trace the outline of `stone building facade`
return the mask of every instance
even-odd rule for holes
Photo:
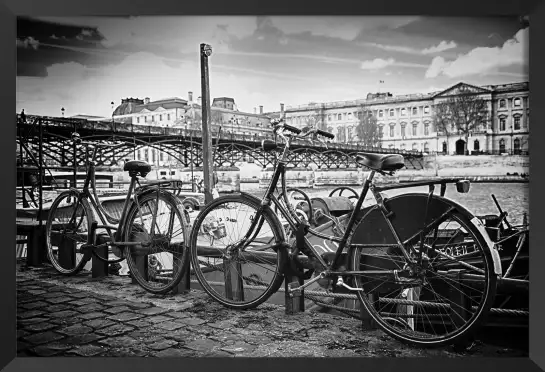
[[[433,117],[436,104],[463,91],[469,90],[488,102],[489,116],[486,123],[471,132],[467,148],[470,153],[487,153],[491,154],[510,153],[528,154],[529,120],[529,82],[502,85],[476,86],[464,83],[457,84],[442,91],[425,94],[417,94],[394,96],[388,93],[376,94],[369,94],[366,99],[305,105],[296,107],[286,106],[285,115],[287,123],[299,127],[306,127],[309,123],[322,124],[323,128],[335,134],[335,141],[343,143],[359,143],[355,128],[359,123],[359,119],[364,112],[371,113],[376,119],[382,134],[381,147],[421,151],[425,153],[461,154],[464,150],[465,136],[460,133],[454,133],[447,136],[436,130]]]

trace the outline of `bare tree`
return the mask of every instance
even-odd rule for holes
[[[359,121],[356,127],[356,133],[359,139],[359,143],[360,143],[367,147],[380,147],[382,140],[380,129],[377,122],[377,118],[373,115],[370,109],[364,105],[360,105],[358,112],[358,117]]]
[[[463,91],[459,94],[451,97],[437,104],[435,108],[434,120],[437,130],[444,132],[447,137],[451,134],[456,133],[463,135],[465,139],[464,152],[467,156],[468,152],[468,139],[470,134],[479,129],[487,122],[489,115],[489,111],[488,104],[486,100],[471,92],[467,91]]]

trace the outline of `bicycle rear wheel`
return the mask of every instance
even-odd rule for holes
[[[217,301],[225,306],[236,309],[246,309],[256,307],[265,301],[278,290],[284,278],[282,270],[286,261],[286,250],[278,245],[284,241],[284,235],[278,218],[268,210],[262,213],[260,217],[256,217],[261,204],[258,199],[243,194],[222,196],[209,203],[195,220],[190,239],[191,259],[193,268],[192,272],[204,290]],[[256,226],[245,243],[242,242],[255,218],[259,218]]]
[[[172,196],[163,191],[158,190],[138,198],[138,203],[133,202],[130,207],[122,234],[125,242],[139,242],[143,245],[125,246],[125,255],[131,276],[148,292],[156,294],[163,294],[168,292],[178,285],[184,274],[189,268],[188,250],[186,246],[188,239],[188,229],[186,220],[182,214],[183,206]]]
[[[82,251],[81,246],[87,242],[87,235],[93,219],[90,208],[86,199],[80,199],[80,193],[75,190],[69,190],[61,193],[54,201],[49,212],[48,219],[46,225],[46,242],[47,256],[50,262],[59,273],[66,275],[76,274],[82,270],[86,262]]]
[[[348,257],[350,270],[360,272],[353,276],[353,285],[362,290],[357,292],[358,297],[374,320],[385,332],[402,341],[423,346],[436,346],[451,343],[470,335],[485,318],[494,300],[497,278],[494,269],[494,261],[485,237],[475,225],[472,217],[465,209],[446,199],[435,196],[431,199],[426,220],[427,227],[423,229],[427,195],[412,194],[393,198],[384,203],[394,214],[391,222],[412,258],[417,261],[416,267],[410,268],[386,222],[379,208],[372,208],[363,218],[351,238]]]

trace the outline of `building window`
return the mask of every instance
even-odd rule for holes
[[[341,121],[342,119],[342,114],[339,113],[338,116],[338,120]]]
[[[383,110],[379,110],[379,117],[383,117]]]
[[[425,107],[424,108],[424,114],[429,114],[430,112],[430,108],[431,107],[427,106]]]
[[[156,156],[156,152],[153,148],[151,151],[152,159],[152,163],[155,163]]]
[[[447,143],[445,140],[442,144],[442,152],[446,154],[447,152]]]
[[[147,121],[147,117],[145,115],[144,117],[144,123],[148,122]]]
[[[412,146],[412,150],[416,151],[418,147],[418,144],[417,143],[413,143]]]
[[[348,113],[348,120],[351,120],[352,118],[352,113]]]
[[[138,123],[140,123],[140,119],[138,116],[136,119],[137,124]]]
[[[357,112],[357,116],[360,120],[362,116],[362,112],[360,111]]]
[[[162,115],[163,114],[159,115],[159,121],[162,121]]]
[[[163,152],[160,152],[159,155],[159,159],[161,162],[164,161],[164,156]]]
[[[150,150],[146,149],[144,151],[144,161],[149,161],[148,154],[149,154],[148,151]]]
[[[429,125],[427,122],[424,126],[424,134],[425,136],[429,135]]]
[[[401,124],[401,135],[403,139],[406,136],[405,131],[406,124]]]
[[[384,134],[384,132],[383,134],[384,129],[382,124],[380,127],[379,125],[379,138],[382,138]]]
[[[141,160],[141,150],[138,150],[136,153],[137,160]]]
[[[505,143],[504,139],[501,139],[499,142],[499,152],[501,153],[505,153]]]
[[[412,110],[412,115],[416,115],[418,114],[418,110],[417,107],[413,107]]]
[[[478,151],[480,150],[479,146],[479,142],[480,141],[476,140],[474,142],[474,151]]]
[[[499,107],[501,108],[505,108],[506,106],[506,101],[503,99],[502,98],[499,102]]]
[[[389,146],[389,149],[393,149],[394,147],[393,143],[392,145],[391,143]]]
[[[153,123],[155,121],[155,117],[153,114],[151,117],[151,122]]]
[[[515,107],[520,107],[521,105],[521,99],[519,98],[515,98],[513,101],[514,108]]]
[[[428,142],[425,142],[424,145],[424,152],[429,153],[429,146]]]
[[[389,116],[392,117],[394,116],[394,109],[390,109]]]
[[[348,140],[349,142],[352,141],[352,132],[353,128],[351,127],[349,127],[348,130]]]
[[[412,136],[416,136],[417,134],[417,124],[413,124],[412,127]]]
[[[401,110],[401,116],[406,116],[406,110],[407,109],[403,108]]]
[[[332,120],[331,115],[328,115],[328,121],[331,121]]]
[[[518,154],[517,155],[521,153],[520,143],[520,139],[516,138],[514,141],[514,154]]]
[[[500,118],[500,131],[505,131],[506,129],[506,119],[504,118]]]
[[[520,121],[521,117],[519,116],[515,116],[514,119],[514,130],[520,130]]]
[[[393,124],[391,124],[390,127],[390,137],[394,137],[394,129],[395,125]]]
[[[342,127],[338,127],[337,130],[337,138],[339,142],[343,142],[344,140],[344,128]]]

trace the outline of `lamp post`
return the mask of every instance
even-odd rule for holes
[[[209,80],[209,74],[208,59],[212,54],[212,48],[209,44],[202,43],[200,46],[201,81],[202,99],[202,131],[203,136],[202,141],[204,186],[205,200],[208,205],[213,199],[212,192],[213,184],[212,174],[213,168],[213,161],[211,129],[211,118]]]
[[[61,114],[64,119],[65,108],[63,107],[61,107]]]

